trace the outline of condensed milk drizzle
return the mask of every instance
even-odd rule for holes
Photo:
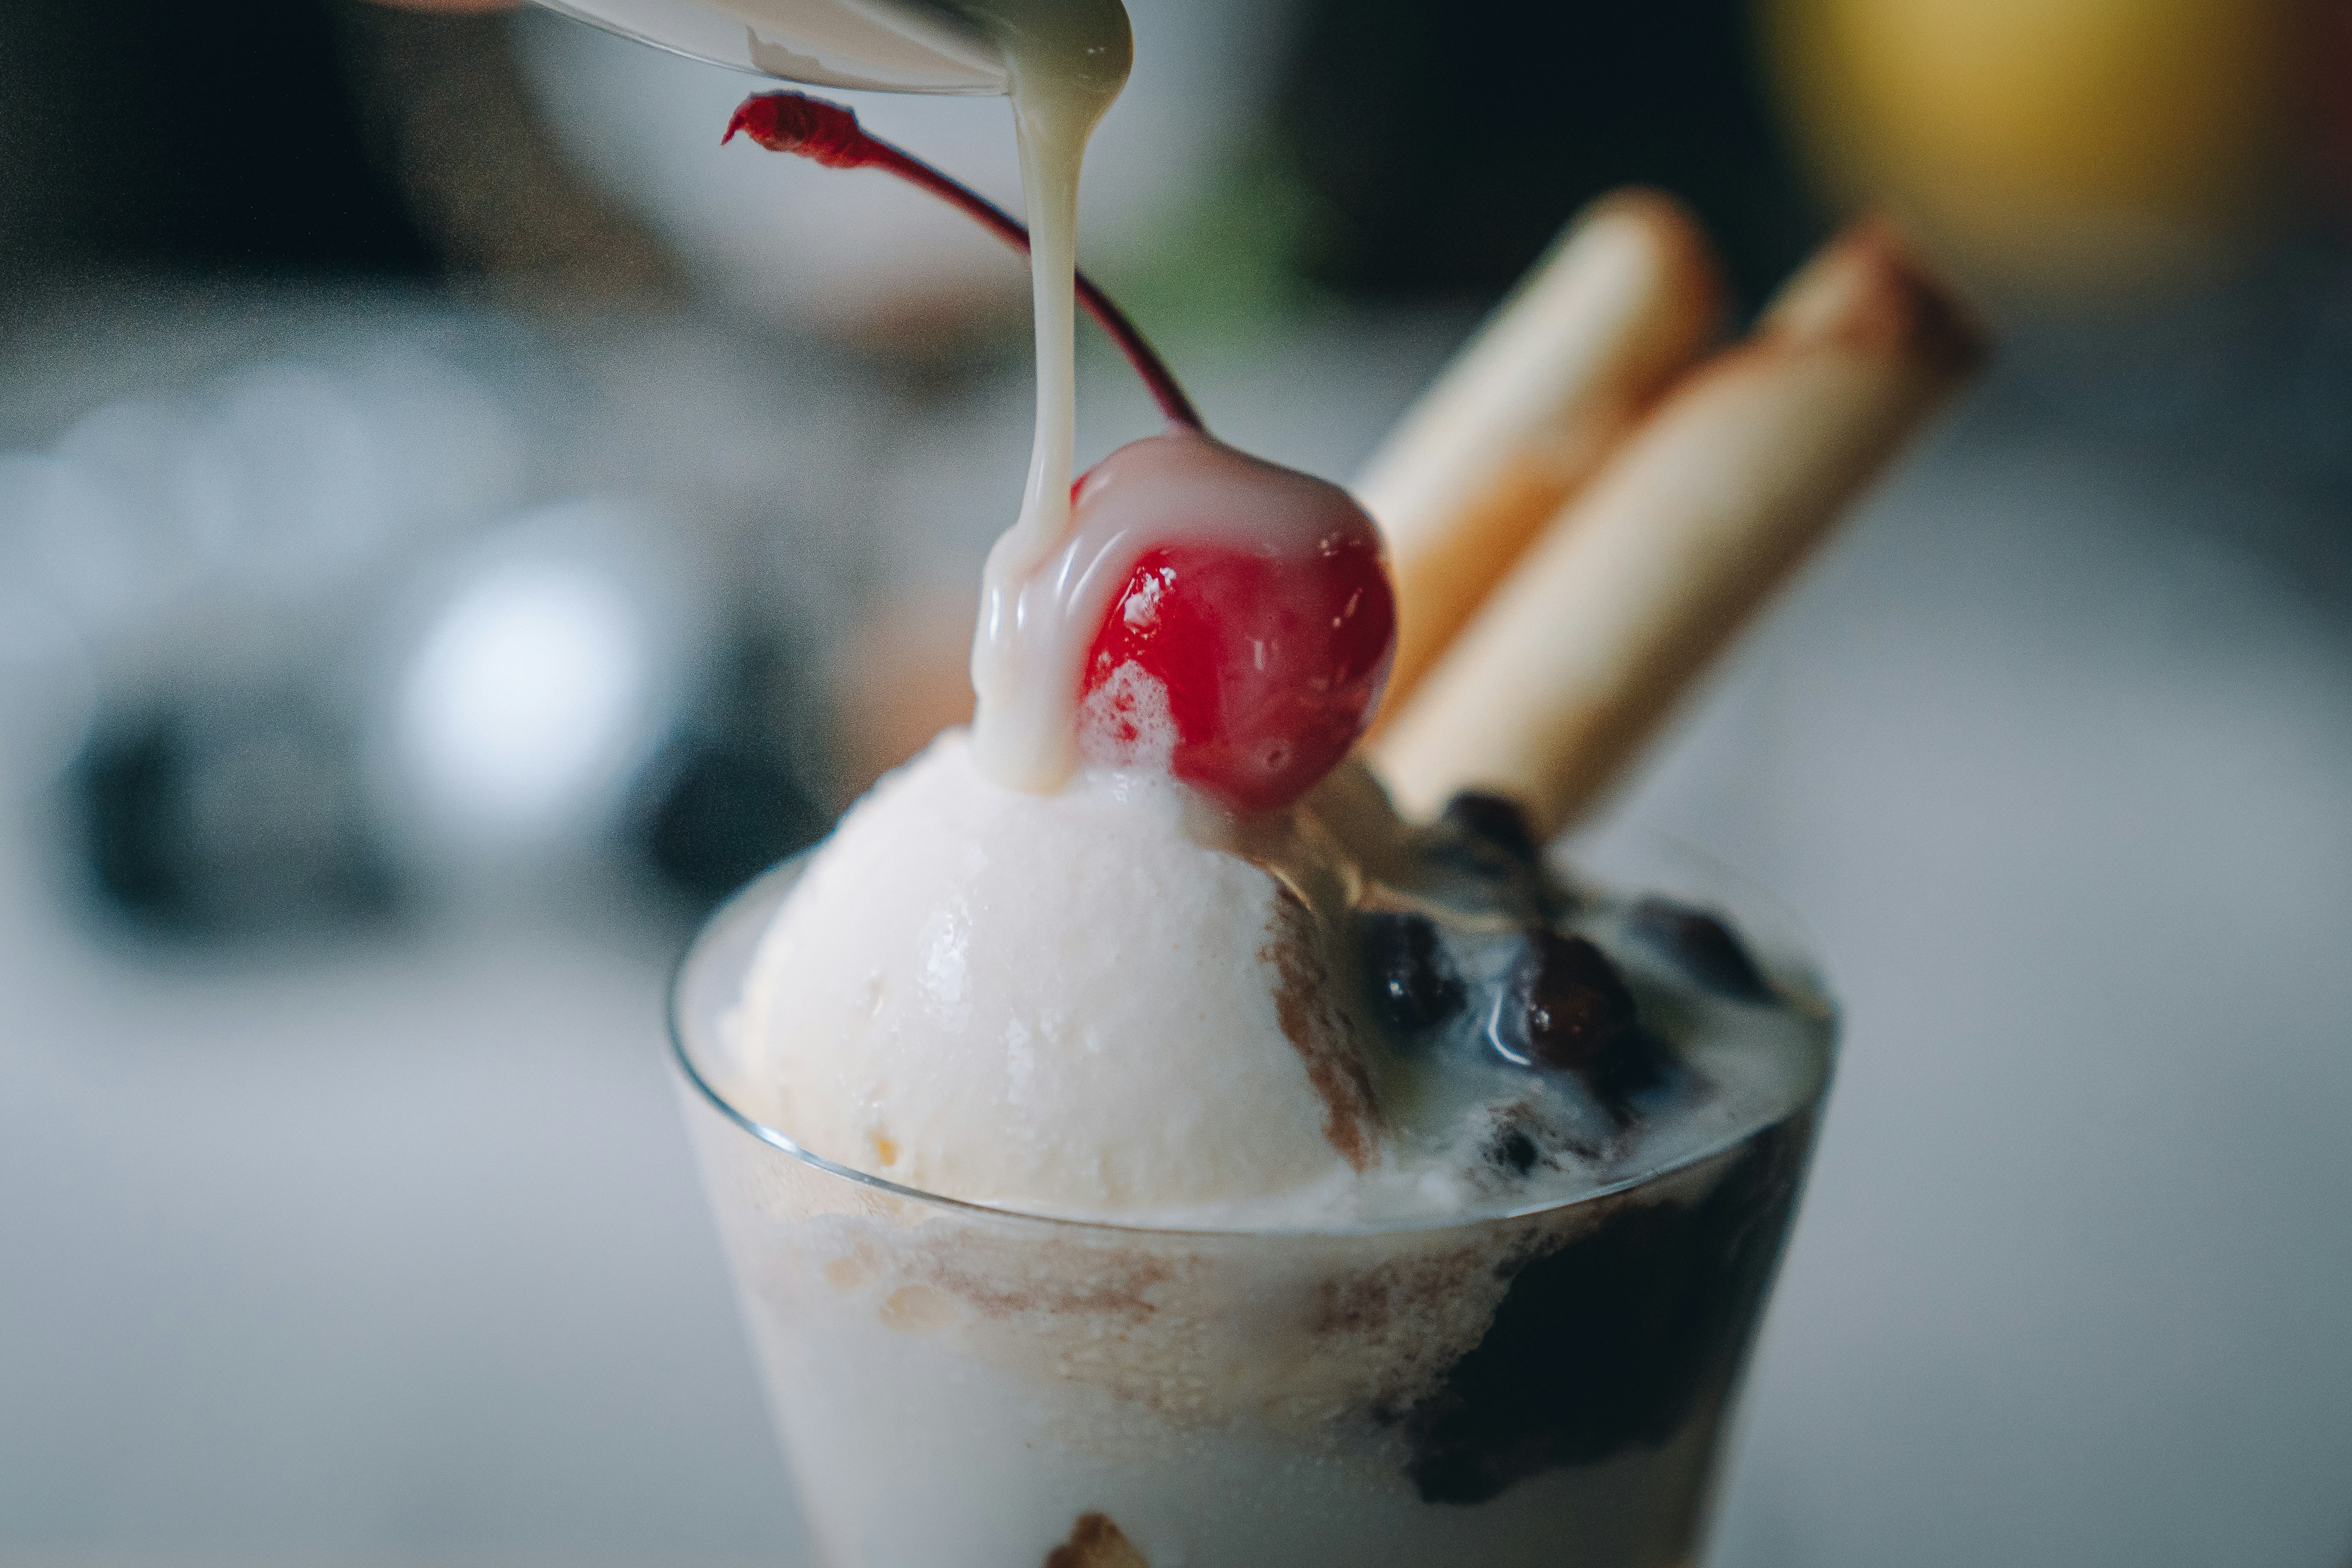
[[[1093,131],[1126,81],[1132,60],[1132,34],[1120,0],[967,0],[957,7],[1003,56],[1008,68],[1030,231],[1036,354],[1036,425],[1020,518],[995,543],[987,561],[971,667],[976,694],[975,754],[985,774],[1005,786],[1043,793],[1060,787],[1076,766],[1076,657],[1067,646],[1077,634],[1062,611],[1067,600],[1042,578],[1070,534],[1075,432],[1075,286],[1077,197],[1083,156]]]

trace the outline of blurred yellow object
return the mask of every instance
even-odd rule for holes
[[[1952,265],[1997,288],[2070,294],[2155,287],[2205,270],[2248,234],[2279,188],[2280,157],[2300,107],[2293,40],[2301,6],[2293,0],[1764,0],[1767,39],[1800,139],[1839,195],[1891,206]]]

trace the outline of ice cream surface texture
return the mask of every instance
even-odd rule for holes
[[[1321,979],[1315,928],[1267,870],[1200,840],[1197,801],[1162,772],[1086,771],[1053,795],[1003,788],[980,775],[964,732],[951,731],[852,810],[819,853],[761,945],[734,1027],[760,1109],[812,1152],[924,1190],[1012,1206],[1129,1212],[1288,1200],[1308,1205],[1334,1204],[1368,1155],[1369,1087],[1351,1017],[1301,990]]]

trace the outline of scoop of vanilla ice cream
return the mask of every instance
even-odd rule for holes
[[[1087,772],[1051,796],[1006,790],[981,774],[963,731],[950,731],[852,809],[811,862],[761,942],[730,1029],[756,1111],[814,1153],[923,1190],[978,1202],[1064,1213],[1159,1215],[1339,1194],[1376,1154],[1362,1037],[1333,997],[1317,924],[1265,870],[1188,834],[1185,792],[1159,773]]]

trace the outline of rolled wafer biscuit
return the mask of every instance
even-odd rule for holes
[[[1373,746],[1372,761],[1405,812],[1432,813],[1458,790],[1475,788],[1517,796],[1547,836],[1574,821],[1602,796],[1691,684],[1933,411],[1981,363],[1986,342],[1968,313],[1918,268],[1890,226],[1869,220],[1838,239],[1793,279],[1748,340],[1701,367],[1663,402],[1585,490],[1560,512]]]
[[[1580,215],[1391,437],[1356,489],[1388,539],[1401,623],[1385,710],[1394,712],[1547,521],[1591,476],[1637,419],[1721,334],[1724,308],[1718,269],[1705,237],[1680,204],[1658,193],[1628,190],[1601,199]]]

